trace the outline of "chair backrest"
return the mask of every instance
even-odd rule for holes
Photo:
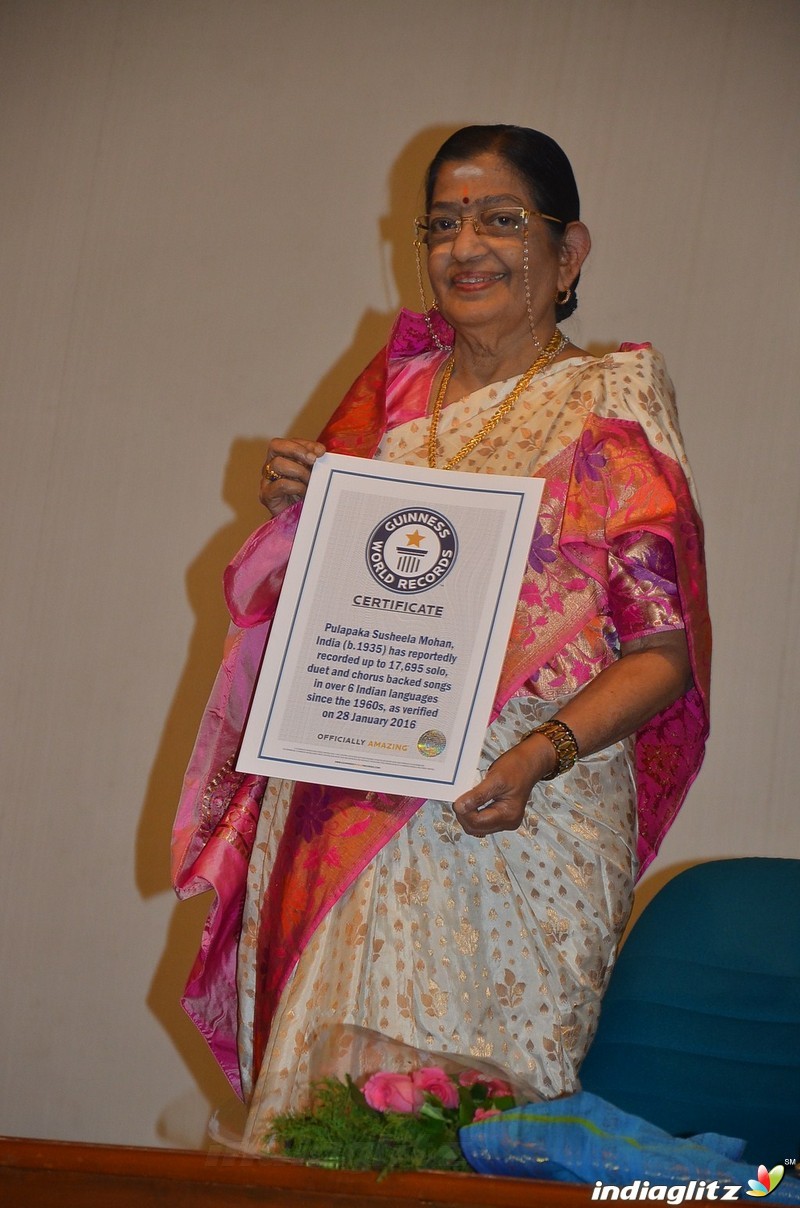
[[[582,1087],[680,1137],[710,1131],[747,1139],[744,1160],[770,1167],[800,1157],[800,860],[752,857],[708,862],[683,871],[659,891],[634,925],[620,953],[603,1004],[598,1030],[580,1073]]]

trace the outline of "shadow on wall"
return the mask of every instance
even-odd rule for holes
[[[413,219],[424,209],[424,176],[428,165],[440,145],[458,126],[437,126],[424,130],[412,138],[401,151],[391,169],[388,182],[389,207],[386,214],[375,218],[375,233],[383,253],[382,260],[386,274],[384,291],[387,297],[399,297],[401,305],[417,310],[422,308],[415,264]],[[396,313],[393,309],[385,312],[370,309],[364,312],[349,347],[325,375],[285,433],[313,438],[317,436],[358,375],[387,341]],[[335,289],[334,282],[317,282],[317,288],[324,293]]]
[[[187,594],[196,618],[184,668],[169,710],[149,779],[137,834],[136,881],[140,894],[147,899],[170,889],[169,848],[172,824],[183,778],[203,710],[217,672],[229,619],[221,591],[222,572],[249,534],[267,518],[256,500],[260,473],[268,439],[238,437],[232,442],[221,495],[234,512],[233,519],[214,535],[186,571]],[[203,921],[212,901],[207,894],[188,902],[176,903],[162,956],[151,983],[147,1003],[176,1046],[210,1108],[229,1103],[233,1094],[203,1041],[180,1007],[180,996],[199,944]],[[393,283],[387,282],[386,296],[399,296],[405,306],[421,309],[415,264],[413,219],[424,207],[423,176],[432,155],[456,126],[434,126],[420,132],[401,151],[389,175],[389,213],[376,217],[375,227]],[[356,377],[386,341],[395,313],[366,310],[346,351],[326,373],[304,404],[287,420],[282,434],[315,438]],[[159,1136],[173,1144],[186,1143],[169,1119],[188,1115],[181,1100],[166,1107],[158,1124]],[[334,295],[335,283],[322,281],[317,287]]]
[[[229,620],[222,593],[222,571],[252,530],[263,522],[256,494],[266,443],[265,438],[236,438],[232,443],[224,475],[222,497],[234,512],[231,521],[214,534],[186,571],[186,591],[196,619],[184,667],[163,726],[160,744],[152,766],[138,826],[135,877],[140,894],[146,899],[171,890],[169,858],[171,829],[184,774],[192,750],[201,714],[217,673]],[[205,894],[186,903],[175,903],[162,956],[154,974],[147,997],[147,1005],[165,1029],[197,1083],[200,1094],[208,1107],[234,1098],[227,1081],[208,1052],[205,1042],[179,1006],[181,994],[197,949],[210,897]],[[201,1103],[178,1101],[165,1107],[155,1127],[158,1136],[171,1146],[194,1147],[205,1133],[209,1112]]]
[[[160,743],[151,770],[137,834],[136,885],[145,899],[171,888],[169,865],[169,836],[183,777],[193,747],[200,717],[218,670],[229,619],[222,592],[222,572],[251,531],[263,522],[256,494],[267,438],[238,438],[233,441],[224,475],[222,497],[234,513],[232,520],[216,532],[185,572],[186,592],[196,619],[185,664],[163,727]]]

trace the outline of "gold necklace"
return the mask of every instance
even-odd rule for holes
[[[557,327],[555,332],[545,348],[479,431],[469,439],[462,449],[447,461],[443,468],[452,469],[480,443],[509,411],[537,373],[549,365],[569,342]],[[448,384],[454,368],[454,359],[452,355],[448,360],[434,404],[428,443],[428,463],[430,468],[436,468],[438,425]]]

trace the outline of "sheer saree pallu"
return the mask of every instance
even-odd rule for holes
[[[535,473],[546,479],[545,496],[496,697],[494,717],[520,692],[553,702],[578,689],[615,657],[615,642],[684,622],[688,633],[696,687],[636,736],[640,868],[651,860],[700,764],[707,728],[709,634],[705,603],[701,526],[692,498],[667,380],[656,354],[639,348],[601,359],[579,358],[550,367],[515,406],[510,429],[496,430],[462,468],[498,473]],[[225,574],[225,590],[233,621],[222,666],[210,699],[186,777],[173,839],[173,881],[181,897],[212,888],[216,894],[183,999],[235,1089],[242,1093],[235,1033],[239,1022],[235,970],[248,868],[266,782],[233,771],[235,756],[300,511],[297,504],[255,532]],[[253,1015],[253,1065],[256,1073],[278,999],[317,926],[365,867],[421,806],[416,800],[299,784],[294,789],[259,914],[257,1003]],[[426,410],[433,380],[444,356],[433,348],[421,317],[402,313],[387,351],[376,357],[337,410],[320,439],[333,451],[414,461],[427,438]],[[444,409],[439,438],[463,444],[506,383]]]

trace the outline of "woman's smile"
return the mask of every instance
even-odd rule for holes
[[[506,278],[506,272],[489,273],[478,273],[473,271],[469,273],[464,272],[455,274],[451,278],[453,285],[463,292],[475,292],[485,289]]]

